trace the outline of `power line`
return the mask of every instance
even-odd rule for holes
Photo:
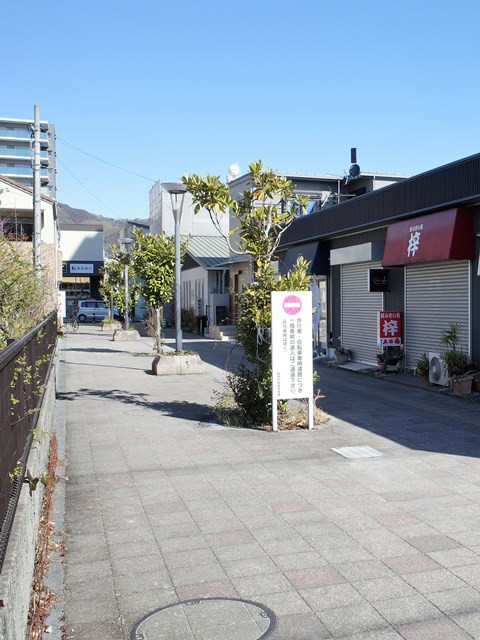
[[[94,198],[105,207],[110,211],[117,217],[120,215],[100,199],[89,189],[71,172],[62,161],[60,161],[57,156],[57,160],[70,175]]]
[[[156,180],[134,172],[109,162],[82,149],[77,147],[76,146],[57,136],[57,140],[58,140],[63,144],[72,148],[78,151],[103,163],[125,172],[138,177],[145,179],[154,183],[157,182]]]
[[[116,189],[131,191],[132,192],[145,194],[145,190],[143,189],[136,189],[129,187],[128,187],[121,185],[117,185],[110,183],[105,182],[92,179],[90,177],[86,177],[82,176],[81,178],[89,182],[106,186],[112,187]]]

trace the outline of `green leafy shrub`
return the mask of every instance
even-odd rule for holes
[[[182,327],[185,331],[190,332],[195,332],[197,325],[197,321],[193,307],[189,309],[181,309],[181,321]]]
[[[239,225],[237,229],[239,242],[235,248],[230,245],[231,252],[243,255],[250,254],[254,268],[254,282],[246,283],[237,297],[237,305],[239,313],[237,328],[237,340],[242,345],[245,361],[235,372],[228,376],[228,381],[243,424],[250,426],[272,424],[272,381],[271,358],[271,291],[305,291],[309,289],[308,264],[302,256],[287,274],[279,276],[272,267],[282,234],[305,207],[308,198],[296,194],[292,182],[269,169],[265,169],[259,160],[249,166],[251,179],[247,189],[235,200],[231,198],[228,186],[216,176],[184,176],[182,181],[192,194],[196,213],[203,207],[207,210],[216,228],[221,229],[220,216],[230,212]]]
[[[52,309],[48,287],[43,272],[34,272],[31,254],[24,251],[26,244],[0,237],[0,348],[5,348],[8,339],[18,339],[45,318]]]
[[[429,360],[427,354],[423,353],[416,361],[414,374],[418,376],[421,375],[425,375],[429,373]]]
[[[463,351],[461,347],[461,323],[457,322],[450,322],[447,328],[442,331],[440,337],[440,344],[447,349],[439,355],[443,364],[448,373],[450,380],[455,379],[465,375],[472,365],[468,356]]]

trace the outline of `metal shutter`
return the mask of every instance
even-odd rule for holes
[[[383,293],[368,293],[368,269],[373,268],[382,268],[381,262],[370,262],[366,263],[342,265],[341,272],[341,344],[352,351],[352,360],[370,364],[376,364],[376,354],[381,350],[377,345],[377,312],[383,310]]]
[[[407,369],[414,369],[416,360],[424,352],[441,352],[442,348],[439,342],[439,336],[442,330],[447,328],[450,321],[461,322],[462,348],[470,355],[470,314],[469,310],[470,288],[470,263],[466,261],[445,261],[407,265],[405,275],[405,321],[404,325],[405,337],[406,365]]]

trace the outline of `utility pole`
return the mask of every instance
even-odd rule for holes
[[[125,319],[124,326],[125,330],[129,330],[129,311],[130,305],[129,282],[129,245],[135,242],[132,238],[122,237],[119,242],[123,245],[125,261],[124,271],[125,287]]]
[[[34,123],[33,127],[34,145],[33,170],[33,201],[34,223],[33,250],[33,266],[36,271],[40,270],[42,265],[41,244],[41,229],[42,223],[41,200],[40,165],[40,125],[39,108],[36,104],[34,107]]]

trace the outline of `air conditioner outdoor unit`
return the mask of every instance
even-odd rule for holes
[[[448,373],[438,353],[429,353],[429,383],[445,386],[448,384]]]

